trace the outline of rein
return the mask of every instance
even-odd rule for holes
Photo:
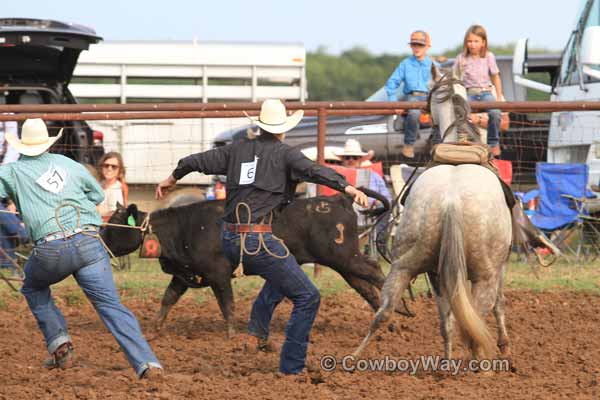
[[[469,120],[470,108],[468,101],[454,91],[453,85],[458,84],[463,85],[462,81],[458,79],[450,77],[449,73],[445,73],[439,81],[434,84],[428,96],[426,111],[431,114],[431,106],[432,102],[439,104],[449,100],[452,101],[455,119],[445,130],[442,136],[442,141],[448,136],[453,128],[456,128],[459,141],[468,140],[470,136],[477,139],[476,142],[481,142],[480,135],[477,127]],[[441,98],[433,98],[434,93],[440,94]],[[468,137],[464,137],[465,133]]]

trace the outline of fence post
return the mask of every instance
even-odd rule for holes
[[[325,157],[324,152],[326,136],[327,111],[324,107],[318,108],[318,125],[317,148],[317,163],[321,165],[325,165]],[[314,277],[317,278],[321,273],[321,266],[315,262],[314,267]],[[321,185],[317,185],[317,195],[322,195],[322,189]]]

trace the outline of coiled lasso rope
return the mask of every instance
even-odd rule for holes
[[[243,276],[243,258],[244,254],[252,256],[258,254],[262,247],[271,256],[278,259],[286,259],[290,254],[290,252],[284,241],[276,236],[272,232],[272,237],[279,242],[285,250],[285,254],[280,256],[274,253],[269,249],[264,240],[263,232],[258,232],[259,244],[255,251],[249,251],[246,246],[246,240],[248,232],[239,232],[240,236],[240,252],[239,263],[233,274],[235,277]],[[251,210],[248,204],[244,202],[239,202],[236,206],[236,224],[242,224],[251,225]],[[241,207],[245,207],[247,212],[247,223],[241,223],[240,213]],[[273,216],[272,211],[269,217],[268,225],[272,225]],[[264,224],[264,217],[262,222]]]
[[[80,229],[80,207],[71,203],[63,202],[58,205],[55,209],[55,217],[56,223],[59,228],[64,236],[69,231],[61,224],[59,216],[59,211],[64,208],[68,207],[73,208],[76,212],[76,229]],[[82,230],[80,233],[87,236],[97,238],[101,243],[107,252],[110,256],[110,263],[112,267],[116,267],[115,256],[110,249],[106,244],[100,235],[98,231],[91,232]]]

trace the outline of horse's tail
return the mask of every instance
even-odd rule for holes
[[[467,282],[467,272],[464,237],[464,226],[461,202],[459,196],[451,196],[447,200],[442,212],[442,231],[438,270],[440,279],[441,295],[448,299],[452,311],[465,338],[469,342],[478,346],[481,350],[478,355],[483,357],[492,356],[494,349],[494,341],[483,319],[473,307],[466,286]]]

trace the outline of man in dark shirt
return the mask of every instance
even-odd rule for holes
[[[272,315],[277,305],[286,297],[293,301],[294,307],[285,332],[286,338],[280,355],[280,371],[286,374],[298,374],[304,369],[309,335],[320,304],[320,293],[299,266],[294,256],[290,254],[282,240],[271,234],[270,214],[292,201],[297,182],[306,181],[324,185],[353,196],[355,202],[365,207],[369,204],[366,195],[352,186],[340,175],[331,169],[316,164],[307,158],[298,150],[283,143],[286,132],[294,127],[301,120],[303,113],[301,109],[288,118],[283,102],[270,99],[263,103],[259,117],[253,120],[261,129],[261,134],[255,139],[246,138],[228,145],[186,157],[180,160],[177,167],[167,179],[158,184],[155,197],[162,198],[164,191],[173,187],[179,179],[193,171],[209,174],[227,175],[227,196],[222,237],[223,251],[234,266],[243,263],[245,274],[260,275],[266,281],[252,308],[248,329],[250,335],[259,343],[265,343],[268,337]]]

